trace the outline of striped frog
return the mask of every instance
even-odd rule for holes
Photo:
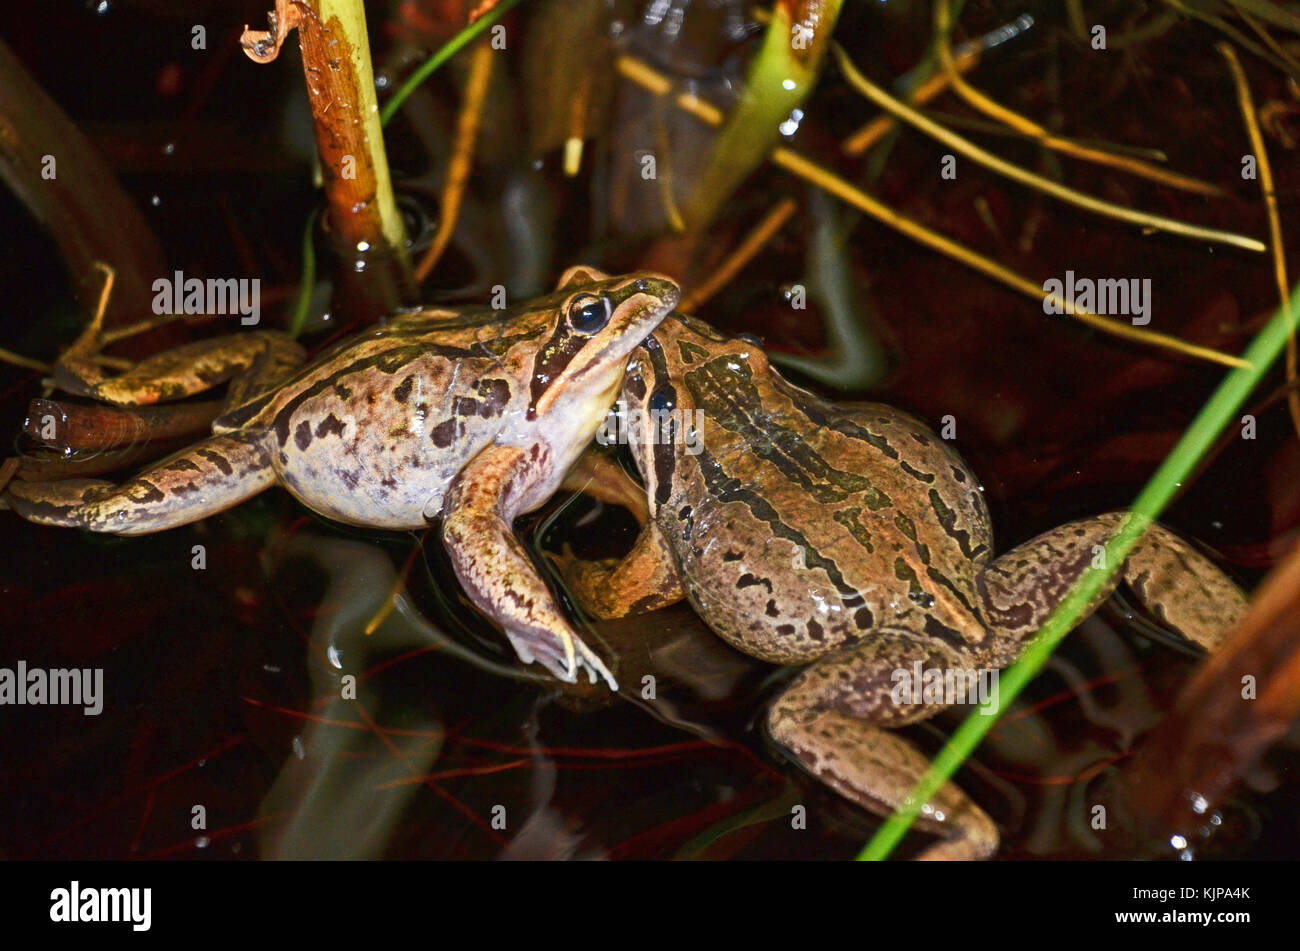
[[[955,451],[915,419],[880,403],[832,404],[784,380],[753,341],[722,336],[699,319],[673,314],[636,351],[620,400],[628,443],[644,484],[634,505],[645,523],[630,553],[620,561],[580,562],[567,552],[558,560],[575,597],[595,615],[609,617],[656,609],[686,597],[710,627],[739,651],[778,665],[807,665],[769,707],[768,732],[810,772],[855,803],[881,814],[895,809],[929,765],[920,751],[889,729],[924,720],[946,707],[944,696],[906,687],[914,671],[993,671],[1011,663],[1119,525],[1123,512],[1064,524],[995,558],[989,517],[978,481]],[[1122,578],[1154,614],[1206,649],[1213,648],[1244,610],[1244,596],[1217,568],[1178,537],[1158,525],[1150,527],[1123,567]],[[923,807],[921,827],[942,836],[922,853],[923,858],[985,858],[997,850],[998,832],[990,818],[951,782]],[[588,455],[570,485],[611,501],[631,499],[635,484],[616,466]]]
[[[233,378],[224,415],[214,421],[212,437],[163,460],[119,486],[105,481],[13,482],[6,499],[17,513],[34,522],[128,535],[162,531],[218,513],[278,483],[321,515],[348,524],[384,529],[418,529],[439,518],[454,570],[473,602],[503,629],[523,662],[538,661],[559,679],[574,682],[580,669],[615,686],[613,676],[567,622],[511,528],[514,518],[547,500],[603,420],[620,387],[630,352],[674,307],[680,291],[670,280],[648,273],[614,277],[574,267],[564,274],[556,293],[503,311],[420,310],[348,339],[295,373],[303,352],[288,338],[272,332],[250,332],[200,341],[153,357],[116,377],[106,377],[94,360],[102,313],[61,359],[55,381],[70,392],[125,406],[185,397]]]

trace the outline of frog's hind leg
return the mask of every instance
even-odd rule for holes
[[[965,671],[957,654],[906,636],[872,636],[870,640],[830,653],[803,671],[773,703],[768,716],[769,733],[811,773],[844,797],[875,813],[886,816],[896,810],[930,765],[925,755],[904,738],[887,729],[923,720],[941,711],[953,697],[927,699],[918,683],[916,701],[900,692],[905,683],[909,691],[917,669],[963,676],[963,684],[975,684],[970,675],[987,676],[985,672]],[[922,859],[974,860],[987,858],[997,850],[999,836],[994,822],[951,781],[922,808],[917,827],[944,837],[917,856]]]
[[[986,620],[997,635],[995,649],[1007,663],[1039,628],[1125,519],[1126,513],[1116,512],[1069,523],[1032,539],[993,561],[976,580]],[[1152,524],[1130,553],[1120,573],[1115,574],[1087,609],[1093,611],[1110,595],[1122,577],[1148,610],[1188,639],[1211,651],[1216,648],[1244,612],[1247,598],[1215,565],[1182,539],[1159,524]]]
[[[98,348],[87,343],[84,337],[63,354],[55,368],[54,381],[59,388],[70,393],[118,405],[139,406],[180,399],[232,381],[227,405],[232,407],[284,379],[306,359],[303,349],[288,336],[274,331],[252,331],[195,341],[151,356],[117,376],[110,376],[92,359]]]
[[[675,563],[658,527],[652,521],[643,528],[630,552],[621,559],[582,560],[573,555],[566,544],[563,556],[552,556],[562,574],[571,596],[589,613],[598,618],[613,618],[659,610],[681,601],[685,595]]]
[[[92,531],[128,535],[147,534],[190,523],[225,510],[273,485],[276,478],[264,435],[244,433],[215,436],[159,462],[121,485],[99,480],[67,480],[56,482],[11,482],[5,495],[9,505],[21,516],[35,523],[84,528]]]

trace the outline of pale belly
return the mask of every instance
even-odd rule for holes
[[[273,456],[279,482],[305,505],[331,519],[353,525],[394,530],[420,529],[441,515],[444,496],[462,467],[495,438],[494,426],[461,425],[447,447],[437,445],[427,425],[416,428],[368,426],[359,428],[354,417],[328,416],[325,422],[310,426],[306,420],[290,425],[289,437]]]

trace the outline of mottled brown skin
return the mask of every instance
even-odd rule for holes
[[[163,460],[122,485],[93,480],[11,483],[8,504],[30,521],[128,535],[166,530],[224,510],[277,483],[311,508],[337,521],[374,528],[415,530],[441,518],[450,559],[471,600],[503,628],[523,661],[539,661],[562,680],[575,681],[579,668],[614,685],[613,677],[569,625],[513,534],[512,521],[548,499],[597,429],[619,390],[630,350],[675,306],[679,291],[671,281],[648,273],[614,278],[585,268],[572,268],[554,294],[502,311],[423,311],[405,315],[341,343],[285,381],[285,363],[297,347],[279,334],[253,333],[208,341],[154,358],[120,376],[106,380],[88,357],[91,347],[82,339],[58,376],[72,391],[124,403],[176,398],[228,379],[237,372],[258,374],[259,384],[231,383],[239,403],[214,422],[212,438]]]
[[[914,418],[882,404],[834,405],[785,381],[754,343],[722,336],[701,321],[674,314],[637,350],[623,388],[623,402],[649,424],[653,408],[703,412],[700,439],[654,440],[650,424],[630,430],[628,441],[644,483],[649,518],[627,559],[594,563],[562,561],[573,593],[596,616],[613,617],[668,604],[684,594],[712,629],[741,651],[777,664],[809,664],[771,705],[769,731],[807,769],[851,800],[880,813],[892,812],[928,765],[922,753],[887,729],[923,720],[945,708],[940,702],[894,702],[895,672],[913,669],[997,670],[1012,661],[1121,523],[1122,512],[1074,522],[1040,536],[995,559],[990,521],[978,482],[955,451]],[[1235,622],[1246,603],[1240,591],[1199,553],[1161,526],[1152,526],[1127,560],[1121,575],[1150,609],[1196,643],[1212,649]],[[922,810],[923,826],[943,836],[924,858],[982,858],[996,851],[997,827],[955,785],[949,784]]]

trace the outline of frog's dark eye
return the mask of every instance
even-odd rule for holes
[[[674,388],[670,385],[660,385],[651,393],[647,405],[652,412],[669,412],[675,408],[676,402],[676,396]]]
[[[588,294],[581,294],[574,298],[569,307],[568,316],[569,323],[575,332],[588,336],[599,332],[609,321],[612,311],[611,303],[607,297]]]
[[[762,339],[758,336],[750,333],[742,333],[736,335],[736,339],[752,345],[761,349],[764,343]]]

